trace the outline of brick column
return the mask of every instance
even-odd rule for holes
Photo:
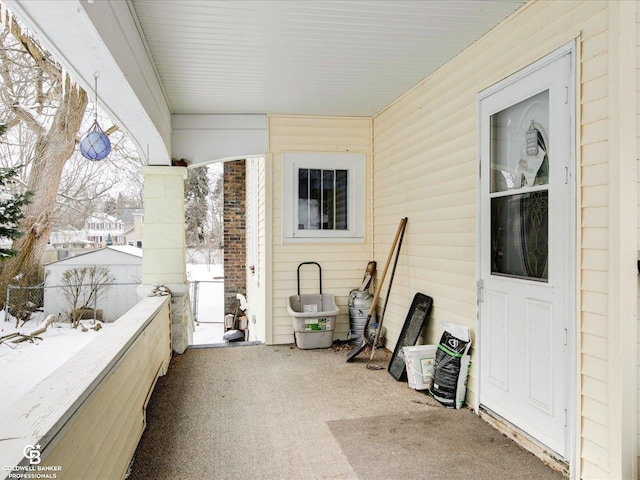
[[[224,275],[225,313],[234,313],[237,304],[236,297],[237,292],[246,295],[246,230],[245,226],[246,210],[246,175],[245,160],[224,162],[224,206],[223,210],[224,226]]]
[[[184,181],[187,177],[187,170],[183,167],[145,166],[141,168],[144,175],[144,228],[142,274],[142,284],[138,288],[138,295],[145,296],[158,284],[162,284],[172,291],[171,307],[171,327],[172,349],[182,354],[192,339],[194,325],[189,298],[189,287],[186,276],[184,202]]]

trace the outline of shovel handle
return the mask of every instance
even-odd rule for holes
[[[405,217],[401,219],[393,243],[389,252],[387,260],[378,284],[376,288],[373,300],[368,314],[370,319],[376,308],[376,304],[381,292],[384,281],[394,253],[396,248],[396,246],[402,231],[403,231],[409,218]]]

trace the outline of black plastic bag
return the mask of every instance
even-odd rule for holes
[[[461,408],[464,403],[466,392],[466,384],[470,362],[470,357],[468,353],[471,343],[468,328],[456,325],[446,325],[445,329],[437,348],[433,366],[433,372],[430,390],[431,395],[443,405],[449,408]]]

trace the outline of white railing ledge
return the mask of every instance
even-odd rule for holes
[[[146,297],[130,310],[117,320],[117,325],[102,331],[100,335],[48,376],[12,404],[0,416],[0,478],[4,478],[9,472],[5,468],[29,464],[24,455],[24,450],[26,445],[40,445],[43,457],[55,444],[55,437],[74,416],[126,353],[129,348],[144,331],[147,326],[170,300],[169,296],[162,297]]]

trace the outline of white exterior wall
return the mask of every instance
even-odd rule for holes
[[[584,478],[618,478],[623,470],[625,429],[624,414],[635,420],[635,415],[622,411],[625,386],[611,378],[613,365],[620,366],[622,355],[613,343],[635,333],[622,319],[635,318],[635,306],[624,305],[615,315],[610,307],[625,298],[616,288],[618,278],[629,278],[624,261],[627,246],[612,245],[611,236],[624,231],[625,220],[633,220],[616,201],[611,176],[617,164],[608,160],[622,158],[613,149],[615,130],[610,119],[617,86],[608,71],[625,63],[608,54],[617,37],[611,35],[624,20],[624,15],[613,16],[608,2],[532,2],[375,117],[373,128],[374,182],[374,250],[376,261],[385,259],[399,216],[409,216],[408,228],[385,320],[390,338],[396,340],[414,292],[421,291],[434,297],[434,307],[424,343],[436,343],[441,331],[440,322],[446,320],[476,328],[476,192],[478,166],[477,93],[578,37],[577,133],[578,183],[578,284],[576,341],[579,354],[575,360],[579,376],[575,380],[578,397],[576,404],[576,459],[574,473]],[[475,399],[478,359],[474,350],[468,400]],[[636,38],[617,39],[625,49],[625,40],[636,46]],[[636,250],[638,241],[633,237],[631,246]],[[635,105],[633,94],[626,102]]]
[[[371,190],[371,159],[370,154],[371,132],[371,119],[365,118],[270,116],[268,121],[271,170],[266,176],[271,178],[272,202],[272,219],[270,244],[272,262],[270,275],[271,291],[271,324],[267,330],[267,344],[294,343],[293,322],[286,309],[288,297],[297,293],[296,272],[299,264],[308,261],[318,262],[322,266],[323,292],[335,295],[340,310],[333,338],[346,339],[349,330],[348,297],[350,290],[359,287],[371,254],[370,214]],[[283,243],[282,200],[283,152],[311,152],[356,153],[364,154],[366,159],[365,186],[365,239],[363,243],[320,242],[316,243]],[[314,266],[301,268],[301,290],[305,293],[316,293],[318,288],[318,272]]]

